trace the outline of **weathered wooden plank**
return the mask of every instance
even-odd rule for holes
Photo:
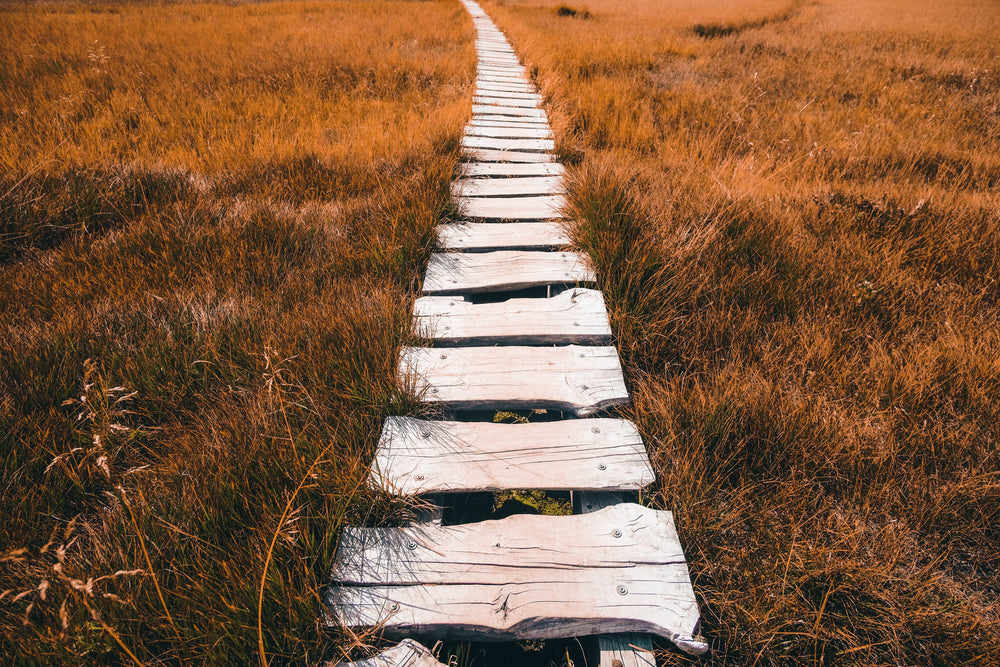
[[[650,632],[681,643],[689,651],[699,613],[671,514],[625,503],[593,514],[578,516],[545,516],[517,515],[501,520],[447,527],[419,526],[403,528],[345,528],[330,586],[323,597],[332,622],[350,626],[382,624],[387,635],[424,634],[442,638],[541,639],[613,632]]]
[[[525,76],[511,72],[509,73],[484,73],[477,76],[476,83],[486,82],[509,83],[529,83],[529,79]]]
[[[541,99],[518,99],[501,94],[495,95],[474,94],[473,101],[474,104],[484,104],[508,107],[531,108],[537,108],[541,103]]]
[[[556,175],[565,174],[565,169],[561,164],[553,162],[522,163],[466,162],[460,164],[458,170],[460,174],[469,177],[479,176],[484,177],[529,176]]]
[[[551,139],[553,135],[550,129],[526,127],[486,127],[474,126],[467,126],[465,133],[468,136],[484,136],[500,138],[526,138]]]
[[[531,424],[495,424],[483,422],[447,422],[422,420],[406,417],[390,417],[385,421],[369,479],[369,485],[394,494],[411,495],[427,493],[476,492],[515,489],[573,490],[586,489],[619,490],[639,490],[655,480],[641,437],[633,423],[618,419],[569,420]]]
[[[566,206],[565,195],[541,195],[543,196],[477,197],[469,197],[461,196],[453,198],[463,216],[470,219],[483,220],[541,220],[556,219],[564,217],[561,212]]]
[[[493,115],[506,116],[527,117],[547,119],[546,111],[543,109],[508,107],[493,105],[488,105],[472,104],[472,113],[475,115]]]
[[[448,297],[423,297],[416,300],[414,308],[414,330],[419,337],[444,343],[465,345],[486,344],[604,343],[613,338],[603,297],[600,291],[575,287],[550,298],[512,299],[503,302],[477,304]]]
[[[531,347],[514,346],[509,347],[404,348],[401,354],[399,376],[413,383],[414,390],[428,403],[442,403],[455,410],[551,409],[572,411],[584,417],[605,408],[629,402],[616,349],[610,346],[592,347],[583,346]]]
[[[438,244],[441,249],[467,251],[549,249],[569,245],[572,241],[563,224],[551,222],[487,223],[447,223],[437,226]]]
[[[538,286],[584,282],[594,282],[595,277],[586,256],[579,253],[570,252],[498,251],[486,253],[435,253],[431,255],[425,276],[423,288],[424,294],[433,295],[510,291]]]
[[[494,97],[503,99],[528,100],[538,103],[542,100],[541,96],[536,92],[504,91],[495,91],[487,89],[482,89],[478,87],[475,93],[475,97]]]
[[[535,163],[549,163],[552,158],[551,154],[540,152],[508,151],[504,150],[482,149],[472,149],[466,148],[463,152],[466,157],[472,160],[482,162]]]
[[[413,639],[403,639],[399,644],[371,658],[359,661],[347,663],[338,663],[337,667],[447,667],[435,659],[431,651]]]
[[[477,137],[463,136],[461,142],[462,146],[467,148],[515,151],[552,151],[554,147],[554,141],[550,139],[507,139],[487,137]]]
[[[495,91],[521,93],[528,93],[537,94],[537,90],[532,85],[528,84],[513,83],[513,84],[489,82],[483,82],[477,86],[477,91]]]
[[[507,117],[505,118],[485,118],[481,116],[473,116],[467,124],[466,128],[487,128],[534,129],[551,131],[547,122],[539,119],[523,119]]]
[[[458,197],[506,196],[527,195],[553,195],[565,193],[564,180],[562,176],[543,176],[541,177],[483,178],[469,178],[454,180],[451,186],[453,196]]]

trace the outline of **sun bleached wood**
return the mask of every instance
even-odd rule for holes
[[[569,245],[572,241],[563,224],[552,222],[484,223],[443,223],[436,228],[439,248],[450,250],[459,250],[469,252],[479,252],[491,250],[510,250],[551,249]]]
[[[324,597],[331,622],[353,627],[383,623],[387,635],[426,634],[445,639],[542,639],[613,632],[648,632],[676,641],[689,639],[699,616],[671,514],[632,504],[623,504],[581,517],[517,515],[501,520],[447,527],[417,526],[402,528],[347,528],[343,532],[331,584]]]
[[[535,119],[493,118],[485,118],[481,116],[471,118],[467,124],[466,128],[498,128],[521,129],[537,129],[552,132],[547,122]]]
[[[442,403],[452,410],[471,410],[552,409],[570,411],[584,417],[606,408],[627,403],[628,395],[616,349],[609,346],[592,347],[571,345],[554,347],[508,347],[402,348],[398,376],[427,403]]]
[[[489,82],[482,82],[477,87],[477,92],[505,92],[514,93],[537,94],[537,90],[531,84],[513,84]]]
[[[410,638],[403,640],[397,645],[386,650],[377,655],[367,659],[348,663],[337,663],[337,667],[447,667],[434,658],[433,653],[421,644]]]
[[[481,162],[535,163],[546,163],[550,162],[552,158],[551,154],[539,152],[509,151],[488,149],[470,149],[466,148],[462,152],[468,159]]]
[[[486,98],[500,98],[510,100],[529,101],[535,104],[539,104],[542,100],[541,96],[535,92],[505,91],[496,91],[488,89],[481,89],[477,87],[473,97]],[[526,106],[528,105],[520,104],[516,106]]]
[[[564,217],[562,213],[567,204],[564,195],[543,195],[541,196],[472,197],[461,196],[453,197],[461,214],[466,218],[484,220],[539,220],[556,219]]]
[[[586,256],[579,253],[569,252],[497,251],[484,253],[433,253],[429,260],[423,286],[423,294],[436,295],[509,291],[553,284],[593,283],[596,278]]]
[[[492,105],[488,105],[472,104],[472,113],[475,115],[492,115],[501,116],[524,117],[547,119],[546,113],[544,109],[537,108],[530,108],[508,107]]]
[[[470,178],[454,180],[450,188],[454,197],[466,197],[536,195],[557,195],[565,192],[564,181],[561,176],[544,176],[540,177],[484,178]]]
[[[463,136],[460,143],[464,148],[477,149],[487,149],[511,151],[552,151],[554,147],[554,141],[550,139],[508,139],[488,137]]]
[[[546,128],[528,127],[486,127],[474,125],[466,126],[465,132],[466,136],[480,136],[502,138],[543,139],[551,139],[553,136],[552,131]]]
[[[565,169],[561,164],[553,162],[525,163],[466,162],[459,164],[458,173],[466,177],[494,177],[527,176],[561,175],[565,173]]]
[[[541,103],[541,98],[523,99],[515,98],[508,95],[499,93],[494,95],[476,93],[473,98],[473,104],[479,104],[494,105],[506,107],[527,108],[538,108]]]
[[[516,298],[501,302],[477,304],[448,297],[422,297],[416,300],[414,308],[414,332],[422,338],[452,345],[503,344],[606,343],[613,337],[601,291],[575,287],[550,298]]]
[[[476,492],[515,489],[574,490],[582,489],[638,490],[653,482],[654,476],[642,441],[633,423],[618,419],[569,420],[530,424],[505,424],[429,421],[405,417],[390,417],[385,421],[368,483],[391,494],[412,495],[428,493]]]

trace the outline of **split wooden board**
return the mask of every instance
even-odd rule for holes
[[[628,395],[616,349],[610,346],[570,346],[553,347],[477,347],[431,348],[406,347],[401,350],[398,376],[427,403],[443,404],[453,410],[487,410],[548,409],[572,411],[579,416],[588,416],[600,410],[628,403]]]
[[[469,177],[495,177],[561,175],[566,171],[560,163],[550,162],[528,163],[497,163],[487,162],[483,163],[467,162],[459,165],[459,171],[462,176]]]
[[[551,155],[547,153],[483,149],[465,149],[464,154],[472,160],[482,162],[536,163],[549,163],[551,160]]]
[[[498,126],[469,125],[466,129],[466,136],[481,136],[501,138],[535,138],[539,139],[552,138],[553,134],[550,130],[539,127],[511,126],[512,125]]]
[[[509,151],[551,151],[554,147],[554,141],[550,139],[509,139],[471,136],[465,135],[461,141],[461,145],[466,148],[477,149],[489,149]]]
[[[430,257],[422,291],[426,294],[455,294],[511,291],[552,284],[566,284],[594,282],[595,276],[584,255],[572,252],[497,251],[485,253],[435,253]]]
[[[590,343],[608,343],[612,335],[602,293],[597,290],[574,288],[550,298],[510,299],[502,302],[477,304],[465,301],[460,297],[438,296],[417,298],[414,308],[414,332],[422,338],[450,345]]]
[[[527,117],[543,119],[547,118],[545,111],[542,109],[509,107],[492,105],[472,104],[472,114],[477,115],[482,114],[508,116]]]
[[[691,640],[698,621],[698,610],[671,513],[625,503],[587,515],[559,516],[516,515],[502,520],[446,527],[422,525],[400,528],[345,528],[325,599],[330,621],[352,627],[382,624],[387,635],[430,634],[440,638],[543,639],[613,632],[648,632],[682,642]]]
[[[641,489],[655,480],[640,434],[633,423],[618,419],[594,419],[522,424],[428,421],[404,417],[390,417],[385,422],[368,484],[394,494],[406,494],[495,491],[511,489],[590,490],[620,491]]]
[[[438,244],[441,249],[471,252],[479,252],[501,250],[531,250],[554,249],[571,244],[571,239],[563,224],[553,222],[483,223],[464,222],[442,224],[437,227]]]
[[[567,203],[564,195],[487,197],[475,197],[459,196],[453,198],[464,218],[487,220],[546,220],[563,218],[562,210],[566,207]]]
[[[433,653],[421,644],[411,639],[405,639],[397,645],[369,659],[348,663],[338,663],[337,667],[447,667],[434,658]]]

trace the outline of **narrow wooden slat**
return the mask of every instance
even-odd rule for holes
[[[484,178],[467,178],[454,181],[451,186],[453,196],[458,197],[507,196],[526,195],[553,195],[565,193],[563,176],[543,176],[541,177]]]
[[[468,159],[481,162],[537,163],[549,163],[553,157],[550,154],[542,152],[534,152],[514,151],[487,149],[472,149],[466,148],[463,152]]]
[[[542,120],[535,119],[499,118],[485,118],[482,116],[473,116],[467,124],[467,128],[508,128],[515,129],[519,128],[532,129],[539,129],[551,132],[548,123]]]
[[[506,139],[486,137],[477,137],[463,136],[461,142],[462,146],[468,148],[474,148],[515,151],[551,151],[554,147],[554,141],[550,139]]]
[[[465,136],[478,136],[502,138],[545,139],[551,139],[553,136],[552,131],[546,128],[520,127],[485,127],[472,125],[466,127]]]
[[[411,633],[458,639],[543,639],[609,632],[649,632],[670,639],[692,651],[692,634],[699,615],[671,514],[632,504],[623,504],[581,517],[516,515],[506,519],[456,526],[415,526],[403,528],[347,528],[343,532],[332,579],[324,599],[332,622],[350,626],[384,624],[388,635]]]
[[[473,96],[480,97],[493,97],[517,100],[527,100],[535,103],[539,103],[543,100],[538,93],[533,91],[529,92],[513,91],[497,91],[477,88]]]
[[[529,108],[538,108],[541,103],[541,98],[524,99],[520,99],[504,94],[489,95],[476,93],[473,98],[473,104],[481,104],[502,106],[506,107]]]
[[[471,219],[492,220],[542,220],[563,218],[562,210],[567,206],[564,195],[543,195],[545,196],[503,197],[468,197],[462,196],[453,198],[463,216]]]
[[[483,82],[477,86],[477,91],[481,92],[488,91],[537,94],[537,90],[531,84],[512,84],[489,82]]]
[[[520,164],[516,163],[465,162],[460,164],[458,169],[460,174],[469,177],[492,177],[525,176],[560,175],[565,173],[565,169],[561,164],[553,162],[527,163]]]
[[[414,309],[415,333],[425,339],[459,345],[493,344],[605,343],[613,337],[601,291],[575,287],[551,298],[511,299],[503,302],[477,304],[448,297],[422,297],[416,300]]]
[[[490,223],[447,223],[437,226],[438,244],[441,249],[468,251],[548,249],[569,245],[572,241],[562,223],[545,222]]]
[[[487,410],[542,409],[568,410],[585,417],[607,407],[628,403],[628,395],[615,347],[562,346],[558,347],[514,347],[404,348],[401,353],[399,376],[412,384],[415,391],[428,403],[443,403],[453,410]]]
[[[498,251],[485,253],[435,253],[430,256],[422,290],[426,294],[455,294],[509,291],[553,284],[566,284],[594,282],[595,276],[585,255],[569,252]]]
[[[450,422],[428,421],[405,417],[390,417],[385,421],[369,480],[370,485],[394,494],[412,495],[427,493],[475,492],[515,489],[570,490],[639,490],[655,480],[643,443],[633,423],[618,419],[570,420],[532,424],[496,424],[480,422]]]
[[[430,650],[412,639],[404,639],[397,645],[371,658],[359,661],[347,663],[338,663],[336,667],[447,667],[436,660]]]

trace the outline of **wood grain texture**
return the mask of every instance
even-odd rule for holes
[[[468,219],[491,220],[547,220],[564,218],[562,211],[567,207],[565,195],[558,195],[472,197],[460,196],[452,197],[461,215]]]
[[[422,297],[416,300],[414,308],[414,332],[422,338],[452,345],[510,344],[605,343],[613,338],[603,297],[600,291],[575,287],[551,298],[511,299],[502,302],[477,304],[449,297]]]
[[[485,253],[435,253],[430,257],[422,291],[426,294],[457,294],[508,291],[552,284],[594,283],[595,277],[586,256],[573,252],[498,251]]]
[[[490,126],[470,125],[466,127],[465,134],[468,136],[485,136],[501,138],[552,138],[553,134],[549,129],[542,127],[509,126]]]
[[[472,112],[475,116],[483,114],[492,115],[522,117],[527,117],[543,119],[547,119],[544,109],[524,108],[472,104]]]
[[[565,190],[563,176],[544,176],[542,177],[485,178],[474,178],[458,179],[452,182],[451,188],[453,197],[492,197],[526,195],[550,195],[563,194]],[[544,217],[554,217],[550,214]]]
[[[537,163],[547,163],[551,161],[552,155],[548,153],[540,152],[507,151],[487,149],[464,149],[463,152],[467,159],[480,162]]]
[[[476,93],[473,97],[473,103],[478,104],[495,105],[508,107],[531,108],[535,108],[539,107],[541,103],[541,99],[536,97],[528,98],[515,97],[506,93],[487,94],[489,93]]]
[[[417,526],[402,528],[345,528],[325,602],[332,621],[349,626],[384,624],[387,634],[424,633],[443,638],[529,639],[621,632],[647,632],[675,640],[690,638],[699,614],[671,513],[624,503],[593,514],[578,516],[542,516],[518,515],[501,520],[447,527]]]
[[[434,658],[432,652],[421,644],[412,639],[404,639],[397,645],[371,658],[359,661],[347,663],[337,663],[337,667],[447,667]]]
[[[532,119],[500,118],[485,118],[481,116],[471,118],[466,127],[471,128],[494,127],[517,129],[523,129],[527,128],[542,129],[551,131],[548,124],[544,120]]]
[[[550,139],[507,139],[487,137],[478,137],[462,136],[461,145],[466,148],[479,149],[490,149],[512,151],[552,151],[554,147],[554,141]]]
[[[453,410],[471,410],[551,409],[571,411],[580,416],[588,416],[602,409],[627,403],[629,399],[616,349],[609,346],[592,347],[571,345],[555,347],[511,347],[402,348],[398,376],[426,402],[443,404]]]
[[[445,223],[437,227],[438,246],[443,249],[479,252],[494,250],[531,250],[554,249],[571,244],[571,239],[564,225],[555,222],[483,223],[464,222],[466,223]]]
[[[531,93],[537,93],[536,89],[531,84],[512,84],[504,83],[482,82],[477,87],[477,91],[481,92],[485,92],[489,91],[494,92]]]
[[[553,162],[527,163],[499,163],[487,162],[483,163],[473,162],[465,162],[458,165],[458,171],[460,175],[468,177],[494,177],[560,175],[565,174],[565,169],[561,164]]]
[[[394,494],[498,491],[512,489],[575,490],[638,490],[653,482],[654,476],[639,433],[631,422],[618,419],[582,419],[530,424],[506,424],[428,421],[405,417],[390,417],[385,421],[369,480],[370,485]]]

